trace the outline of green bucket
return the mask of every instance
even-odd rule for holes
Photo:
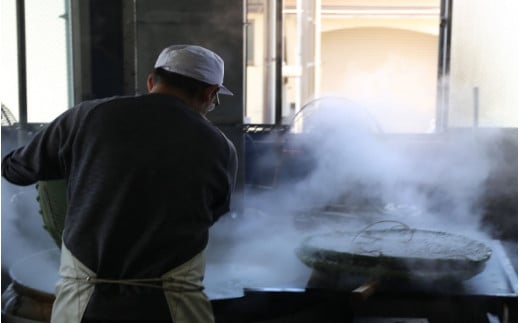
[[[40,181],[35,185],[38,193],[37,200],[40,206],[40,212],[43,219],[44,228],[51,236],[59,248],[61,248],[62,240],[62,236],[67,206],[66,189],[66,185],[65,180],[52,180],[48,181]]]

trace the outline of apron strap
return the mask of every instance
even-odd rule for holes
[[[132,279],[108,279],[86,276],[88,277],[80,277],[62,276],[60,277],[66,280],[74,280],[89,284],[115,284],[133,286],[154,288],[172,292],[199,292],[203,290],[203,286],[187,281],[176,279],[172,277],[162,278],[154,278]],[[168,283],[168,286],[161,286],[153,283]]]

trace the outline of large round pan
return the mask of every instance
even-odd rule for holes
[[[299,259],[305,264],[312,268],[327,272],[345,272],[365,275],[377,278],[394,278],[430,280],[463,280],[468,279],[481,272],[492,253],[491,249],[483,243],[460,235],[442,232],[412,229],[389,229],[387,230],[368,230],[360,232],[335,232],[310,236],[303,240],[296,252]]]

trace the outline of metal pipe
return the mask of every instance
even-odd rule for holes
[[[139,80],[136,76],[138,67],[137,38],[137,0],[131,1],[122,1],[121,5],[122,7],[122,21],[123,51],[123,93],[127,95],[134,95],[139,94],[138,90]]]
[[[276,22],[276,4],[277,0],[266,0],[265,27],[266,34],[265,42],[266,46],[265,47],[264,82],[264,98],[263,123],[270,124],[274,124],[275,118],[276,86],[275,64],[276,58],[276,32],[275,28]]]
[[[71,44],[71,51],[73,79],[72,80],[74,105],[84,100],[92,98],[92,86],[91,82],[92,76],[91,60],[90,17],[90,1],[74,0],[68,0],[70,4]]]
[[[474,112],[473,125],[474,127],[478,127],[479,125],[479,87],[474,87],[473,90],[473,104]]]
[[[444,132],[448,126],[449,100],[449,82],[448,80],[450,68],[451,29],[452,11],[452,0],[441,0],[441,13],[440,20],[439,43],[438,74],[436,120],[436,132]]]
[[[316,94],[315,88],[316,80],[316,69],[315,62],[317,50],[321,50],[316,42],[318,38],[316,26],[317,16],[320,10],[316,7],[322,2],[311,0],[303,0],[303,10],[302,17],[303,15],[302,34],[306,36],[302,38],[302,63],[301,86],[301,102],[305,103],[312,99],[314,99]]]
[[[25,0],[16,0],[16,12],[17,34],[18,63],[18,79],[19,113],[19,122],[22,127],[27,126],[28,119],[27,116],[27,83],[26,60],[26,41],[25,18]]]
[[[71,107],[74,105],[74,88],[73,65],[72,54],[73,50],[72,46],[72,34],[71,11],[71,2],[67,0],[63,0],[64,2],[65,13],[59,18],[65,18],[66,29],[65,36],[66,48],[67,70],[67,88],[68,106]]]
[[[276,17],[275,30],[275,35],[276,39],[275,44],[275,107],[275,125],[281,125],[282,121],[282,83],[283,85],[282,78],[283,80],[282,71],[283,43],[283,0],[279,1],[275,1],[276,5],[275,13]]]
[[[303,68],[302,67],[302,49],[303,27],[303,9],[302,0],[297,0],[296,5],[296,46],[295,61],[295,65],[299,72],[294,78],[295,100],[295,114],[301,109],[302,104],[301,93],[301,81]]]
[[[317,97],[320,93],[321,73],[321,30],[322,2],[321,0],[315,0],[314,27],[315,25],[314,33],[315,37],[314,48],[315,52],[314,53],[314,89],[313,98]]]

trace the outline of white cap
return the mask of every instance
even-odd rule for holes
[[[221,57],[215,53],[203,47],[192,45],[174,45],[166,48],[160,53],[153,68],[161,68],[167,71],[183,75],[212,85],[219,85],[219,94],[232,95],[234,94],[223,85],[224,73],[224,63]]]

